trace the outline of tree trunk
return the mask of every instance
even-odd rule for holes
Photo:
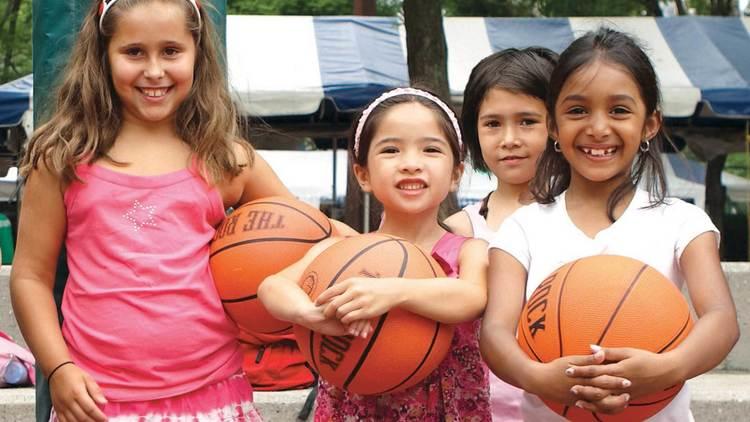
[[[739,11],[738,9],[737,0],[711,0],[711,15],[726,16],[730,16],[737,15]]]
[[[646,8],[646,12],[647,16],[661,17],[663,14],[661,9],[659,0],[643,0],[643,3]]]
[[[680,16],[686,16],[688,15],[688,11],[685,4],[684,0],[675,0],[675,2],[677,10],[677,14]]]
[[[707,163],[705,179],[705,208],[707,213],[720,232],[723,232],[723,216],[726,198],[725,188],[721,182],[721,176],[727,156],[726,154],[722,154],[710,159]],[[724,250],[724,237],[722,237],[721,246],[722,257]]]
[[[404,24],[406,31],[407,60],[410,82],[411,84],[425,87],[433,91],[446,102],[450,102],[450,97],[447,72],[447,49],[444,32],[442,16],[442,2],[433,0],[403,0]]]
[[[353,15],[364,16],[376,16],[376,0],[353,0]]]
[[[12,73],[15,73],[13,58],[16,31],[16,27],[20,5],[21,0],[11,0],[8,5],[8,12],[9,20],[7,32],[4,37],[5,39],[5,53],[3,63],[3,80],[11,79]]]
[[[430,89],[448,104],[451,104],[447,70],[447,49],[443,24],[442,9],[442,1],[428,0],[403,0],[404,24],[406,30],[407,60],[410,82],[413,85],[421,86]],[[451,193],[442,204],[438,218],[442,221],[459,209],[456,193]]]

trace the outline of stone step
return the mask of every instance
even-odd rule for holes
[[[750,373],[727,373],[718,371],[705,374],[688,381],[692,394],[692,409],[696,422],[730,422],[746,420],[750,412]],[[295,421],[307,398],[309,390],[300,390],[296,391],[272,392],[255,392],[255,404],[266,421],[273,422],[291,422]],[[31,387],[20,389],[0,389],[0,422],[34,422],[34,391]]]

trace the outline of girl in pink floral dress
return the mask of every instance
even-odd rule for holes
[[[419,384],[397,393],[367,396],[350,393],[320,380],[315,421],[490,421],[488,373],[481,359],[478,342],[479,319],[486,303],[486,277],[487,255],[485,241],[453,235],[438,222],[438,208],[448,194],[456,189],[463,169],[461,132],[455,116],[446,104],[428,92],[411,88],[401,88],[384,93],[367,107],[358,121],[349,148],[355,174],[362,189],[373,194],[384,206],[384,218],[378,232],[404,238],[427,250],[441,265],[448,277],[429,279],[377,278],[352,278],[337,283],[322,293],[313,304],[297,284],[300,274],[319,253],[341,239],[329,239],[315,246],[302,260],[263,282],[258,293],[266,308],[278,318],[291,321],[327,335],[353,335],[368,337],[372,328],[368,321],[396,306],[440,322],[457,324],[451,349],[441,364]]]

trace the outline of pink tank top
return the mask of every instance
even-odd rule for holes
[[[66,246],[70,273],[63,299],[63,334],[74,362],[94,377],[108,399],[114,401],[136,401],[157,399],[182,394],[224,379],[241,370],[241,357],[235,325],[226,317],[213,283],[208,262],[208,248],[216,227],[225,215],[219,193],[189,169],[157,176],[133,176],[94,165],[80,165],[76,172],[83,182],[74,181],[64,194],[67,218]]]

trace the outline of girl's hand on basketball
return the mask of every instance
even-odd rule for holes
[[[341,336],[349,334],[349,330],[336,318],[329,318],[324,315],[324,306],[315,306],[311,304],[311,306],[306,308],[300,312],[300,318],[297,322],[313,331],[318,332],[322,334],[334,336]]]
[[[399,303],[400,281],[395,278],[354,277],[337,283],[323,292],[316,300],[317,305],[327,304],[324,313],[328,317],[337,317],[344,324],[349,324],[358,320],[367,320],[384,314]]]
[[[574,394],[572,387],[587,382],[582,378],[571,378],[567,373],[570,367],[575,366],[591,365],[603,362],[604,354],[599,352],[599,354],[566,356],[559,358],[547,363],[535,364],[539,370],[535,371],[532,377],[530,388],[525,388],[530,392],[543,398],[561,403],[573,405],[582,398]],[[604,397],[609,396],[609,391],[601,389],[601,391],[596,393]],[[594,392],[598,388],[592,386],[590,392]]]
[[[372,331],[372,326],[369,320],[358,320],[348,325],[348,334],[357,337],[366,338]]]
[[[603,390],[597,388],[584,386],[574,386],[575,394],[581,397],[581,400],[576,401],[575,406],[593,412],[607,414],[615,414],[624,410],[628,405],[630,398],[628,393],[601,395]],[[599,397],[598,399],[589,401],[583,396],[595,397]]]
[[[86,373],[74,364],[68,364],[58,369],[50,381],[50,389],[52,404],[59,419],[63,422],[77,422],[81,421],[88,422],[103,422],[108,420],[98,405],[108,403],[96,382]]]
[[[622,390],[627,392],[635,398],[655,392],[662,391],[675,385],[682,381],[675,376],[677,369],[674,362],[667,356],[636,348],[602,348],[607,364],[572,367],[570,377],[581,377],[593,379],[607,375],[620,378],[628,381],[628,386],[623,386]]]

